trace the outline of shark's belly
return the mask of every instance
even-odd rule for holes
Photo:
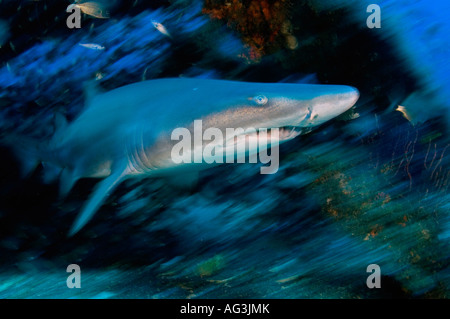
[[[58,163],[61,167],[72,171],[77,178],[92,177],[99,178],[109,176],[113,168],[126,160],[125,137],[119,133],[104,132],[103,134],[95,134],[89,135],[85,133],[75,136],[75,138],[68,138],[62,143],[56,147],[54,153]]]

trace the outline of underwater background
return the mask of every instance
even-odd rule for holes
[[[103,16],[84,11],[79,29],[69,29],[66,24],[68,0],[0,0],[0,141],[12,134],[46,141],[54,132],[54,114],[61,113],[72,121],[84,106],[84,83],[94,79],[105,90],[144,80],[171,77],[195,77],[256,82],[283,82],[351,85],[359,89],[361,97],[353,109],[317,129],[280,146],[280,170],[274,175],[261,175],[257,164],[224,165],[203,171],[194,189],[186,190],[171,187],[162,179],[123,182],[104,204],[92,220],[76,237],[66,235],[75,217],[99,180],[81,179],[65,200],[58,197],[58,181],[47,182],[41,165],[30,175],[22,177],[19,159],[6,144],[1,146],[0,185],[0,298],[448,298],[450,283],[449,107],[450,95],[450,22],[447,18],[450,7],[449,1],[370,1],[270,0],[78,1],[80,6],[88,2],[109,12]],[[82,289],[67,289],[67,265],[76,263],[81,267]],[[379,264],[382,276],[380,289],[369,289],[366,284],[368,264]],[[381,7],[381,28],[368,28],[366,7],[373,2]]]

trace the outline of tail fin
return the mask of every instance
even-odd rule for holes
[[[16,158],[21,164],[21,177],[24,178],[28,177],[36,168],[42,160],[41,156],[41,152],[39,148],[40,143],[35,139],[17,135],[15,134],[9,134],[2,137],[0,143],[11,149]]]
[[[43,179],[45,183],[50,183],[55,181],[59,176],[62,170],[62,168],[51,163],[55,160],[50,153],[50,149],[49,145],[52,145],[54,140],[63,135],[67,125],[67,121],[63,115],[59,113],[54,113],[54,129],[53,136],[48,139],[39,139],[27,136],[20,133],[12,132],[4,132],[2,136],[0,136],[0,143],[11,149],[16,158],[21,164],[21,177],[24,178],[30,175],[35,170],[38,165],[42,162],[45,169]]]

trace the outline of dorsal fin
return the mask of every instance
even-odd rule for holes
[[[68,122],[65,116],[61,112],[57,111],[54,114],[53,124],[54,130],[52,138],[51,136],[50,144],[54,145],[58,145],[58,144],[64,137],[66,133],[66,129],[68,126]]]
[[[104,93],[99,86],[98,81],[94,80],[89,80],[84,83],[83,88],[84,95],[85,99],[85,105],[87,109],[92,103],[95,98],[103,93]]]
[[[54,115],[54,130],[55,134],[57,132],[64,131],[68,124],[66,117],[61,113],[60,112],[56,112]]]

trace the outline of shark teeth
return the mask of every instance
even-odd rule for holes
[[[283,127],[279,129],[279,139],[282,140],[287,140],[292,139],[305,132],[304,131],[302,128],[296,127]]]
[[[276,138],[280,141],[284,141],[292,139],[302,134],[308,133],[311,129],[307,129],[298,127],[291,126],[287,126],[285,127],[275,128],[265,129],[266,135],[264,135],[265,138],[270,139],[272,138],[273,133],[277,130],[277,134]],[[250,134],[246,134],[246,136],[251,137],[260,138],[261,129],[257,129],[254,133]],[[234,137],[236,144],[237,138],[238,137]]]

